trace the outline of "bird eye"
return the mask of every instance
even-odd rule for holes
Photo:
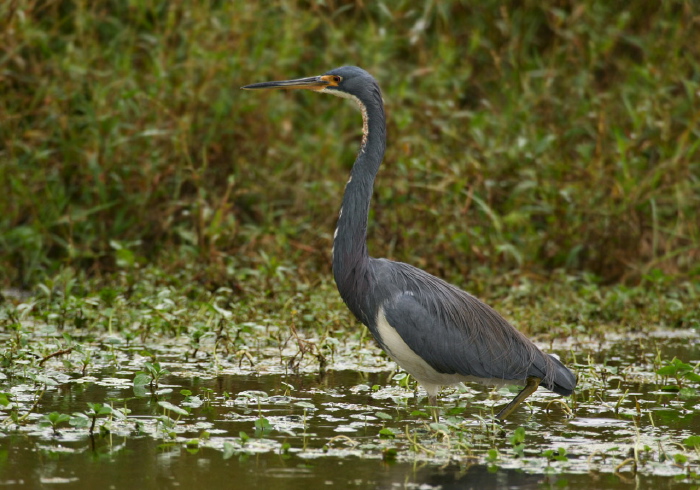
[[[342,77],[335,75],[337,76],[333,76],[333,81],[337,83],[339,83],[342,79]]]

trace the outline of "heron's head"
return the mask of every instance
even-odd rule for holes
[[[261,82],[241,87],[243,89],[250,90],[273,89],[306,89],[348,98],[361,98],[369,91],[377,87],[377,83],[369,73],[357,66],[344,66],[329,71],[322,75],[304,78],[280,81]]]

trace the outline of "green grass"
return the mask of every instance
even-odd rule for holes
[[[244,289],[240,271],[292,266],[302,282],[313,284],[328,273],[331,236],[344,183],[359,142],[360,116],[343,101],[308,93],[250,94],[237,89],[245,83],[317,74],[342,64],[357,64],[373,72],[383,88],[389,121],[389,150],[377,183],[370,230],[371,253],[413,263],[462,285],[485,270],[553,275],[591,274],[602,281],[639,285],[654,270],[682,281],[700,274],[700,122],[700,31],[695,23],[700,11],[695,2],[528,2],[518,7],[492,2],[367,2],[347,3],[106,1],[4,2],[0,10],[0,286],[31,289],[67,268],[98,276],[153,263],[170,272],[194,263],[192,281]]]

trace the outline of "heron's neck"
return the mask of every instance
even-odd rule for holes
[[[368,274],[369,257],[366,242],[368,217],[374,181],[384,155],[385,147],[385,120],[381,94],[377,87],[367,102],[357,99],[362,112],[364,133],[361,147],[351,172],[344,194],[333,245],[333,272],[338,289],[343,299],[354,314],[366,324],[372,312],[367,311],[363,301],[370,286],[370,278]]]

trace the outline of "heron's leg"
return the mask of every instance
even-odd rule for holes
[[[431,406],[432,415],[435,422],[439,422],[439,415],[437,405],[437,396],[435,395],[429,395],[428,397],[429,401],[429,405]]]
[[[542,379],[535,377],[528,377],[526,381],[526,386],[517,394],[515,398],[496,415],[496,418],[502,421],[506,419],[526,398],[536,391]]]

